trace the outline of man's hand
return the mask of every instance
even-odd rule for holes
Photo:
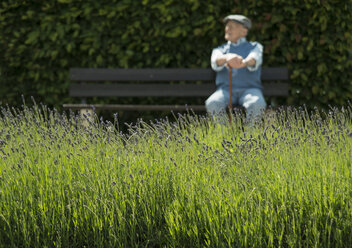
[[[236,54],[230,53],[231,54],[227,54],[226,59],[226,63],[233,68],[240,69],[238,68],[243,68],[247,66],[242,57],[242,56]]]
[[[232,67],[237,69],[242,68],[249,66],[253,66],[256,64],[256,60],[252,58],[248,58],[244,59],[239,55],[232,53],[228,53],[230,54],[225,54],[217,58],[216,62],[218,66],[222,66],[222,65],[226,64]]]

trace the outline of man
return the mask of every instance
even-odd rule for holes
[[[225,113],[229,102],[229,71],[228,67],[232,66],[232,104],[242,106],[246,109],[248,122],[252,122],[260,117],[266,107],[266,103],[262,92],[263,88],[260,80],[263,49],[263,46],[257,42],[248,42],[245,38],[251,26],[251,21],[246,17],[242,15],[230,15],[224,18],[225,26],[225,39],[228,42],[212,50],[211,65],[213,70],[216,71],[216,83],[217,89],[205,102],[207,112],[212,115],[219,115]]]

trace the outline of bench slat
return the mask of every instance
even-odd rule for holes
[[[113,104],[96,104],[92,105],[86,104],[65,104],[62,106],[66,109],[76,110],[85,109],[91,109],[93,108],[97,110],[115,110],[136,111],[143,111],[147,110],[162,111],[168,111],[172,110],[179,111],[184,110],[204,111],[206,110],[204,105],[193,105],[187,106],[189,105],[135,105]]]
[[[215,84],[208,84],[197,85],[195,84],[71,84],[69,92],[70,96],[75,97],[150,97],[206,97],[211,95],[215,90]],[[288,83],[264,83],[264,95],[269,96],[284,96],[288,95]]]
[[[213,71],[208,69],[191,69],[187,68],[183,69],[182,68],[168,69],[117,69],[95,68],[74,68],[70,70],[70,80],[75,81],[174,81],[194,81],[198,80],[205,81],[215,80],[215,75]]]
[[[197,84],[152,84],[72,84],[70,87],[70,96],[77,97],[91,97],[95,96],[100,97],[149,97],[147,96],[156,97],[167,97],[171,96],[180,97],[205,96],[216,89],[214,84],[195,85]]]
[[[273,67],[271,68],[262,68],[261,77],[261,79],[265,81],[286,80],[286,81],[289,80],[289,72],[288,68],[277,67]]]
[[[118,69],[96,68],[70,68],[70,80],[73,81],[199,81],[215,81],[215,73],[212,69],[206,68],[185,68],[163,69]],[[289,73],[287,68],[275,67],[271,68],[262,68],[262,80],[289,80]]]
[[[288,96],[289,94],[289,83],[263,83],[264,90],[263,92],[264,96]]]

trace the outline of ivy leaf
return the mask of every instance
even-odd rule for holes
[[[37,30],[35,31],[31,31],[33,32],[29,33],[27,40],[26,39],[25,44],[32,44],[36,42],[39,36],[39,31]]]
[[[72,3],[72,0],[57,0],[59,4],[60,3]]]
[[[283,18],[283,16],[281,15],[274,15],[273,17],[272,15],[271,23],[274,23],[272,24],[277,23],[278,23],[282,22]]]

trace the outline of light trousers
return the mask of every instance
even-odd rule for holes
[[[246,111],[247,121],[252,122],[260,118],[264,111],[266,107],[266,103],[263,94],[261,90],[256,88],[250,88],[246,89],[233,89],[232,100],[232,105],[239,105],[244,107]],[[228,88],[219,88],[206,100],[205,104],[207,112],[211,115],[220,115],[225,113],[229,103],[229,92]]]

